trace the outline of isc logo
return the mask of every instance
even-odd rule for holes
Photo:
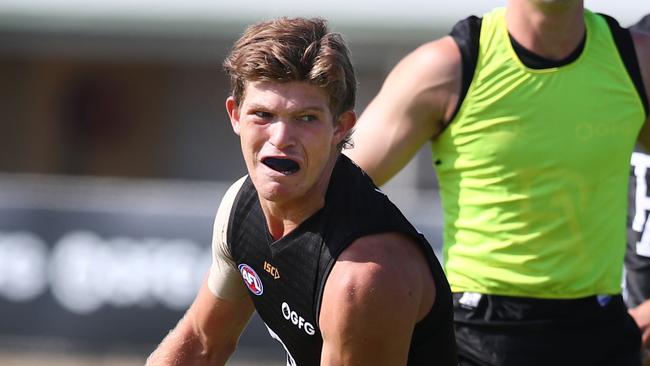
[[[238,267],[241,274],[243,278],[245,284],[252,293],[259,296],[263,293],[263,286],[261,281],[259,277],[255,271],[248,265],[241,263]]]
[[[264,270],[268,273],[276,280],[280,278],[280,274],[278,269],[269,263],[265,261],[263,265]]]

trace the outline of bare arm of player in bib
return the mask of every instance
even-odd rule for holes
[[[147,360],[147,366],[195,365],[224,365],[235,350],[239,337],[253,314],[254,308],[241,279],[229,255],[226,242],[226,233],[231,206],[243,180],[242,178],[230,188],[223,198],[215,219],[213,234],[213,260],[209,274],[204,281],[195,300],[184,316]]]
[[[354,134],[355,147],[344,152],[370,175],[377,185],[382,185],[401,170],[417,152],[422,145],[439,134],[453,113],[461,87],[461,56],[458,47],[450,36],[423,45],[415,50],[398,63],[388,76],[378,94],[364,111],[357,123]]]
[[[406,365],[414,326],[430,311],[436,295],[434,282],[430,268],[422,252],[410,239],[398,234],[386,233],[360,238],[344,251],[337,260],[325,285],[319,323],[323,338],[321,365],[326,366],[361,365]]]

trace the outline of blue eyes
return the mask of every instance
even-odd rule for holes
[[[300,117],[300,120],[304,122],[312,122],[317,120],[317,117],[312,115],[304,115]]]
[[[271,117],[271,114],[267,112],[257,111],[258,112],[254,112],[254,115],[260,118],[266,119]]]

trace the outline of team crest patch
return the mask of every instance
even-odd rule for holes
[[[238,266],[238,268],[243,278],[245,284],[252,293],[258,296],[263,293],[263,286],[260,278],[254,270],[248,265],[243,263]]]

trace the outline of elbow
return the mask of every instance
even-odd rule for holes
[[[216,337],[213,335],[209,335],[202,331],[198,327],[194,329],[194,336],[197,352],[197,357],[201,360],[201,364],[210,365],[225,365],[227,361],[237,348],[238,341],[238,337]]]
[[[167,335],[156,349],[146,360],[145,366],[208,365],[225,365],[230,356],[234,353],[237,345],[237,339],[231,340],[221,340],[221,342],[216,342],[204,334],[195,332],[190,328],[183,325],[188,325],[182,321],[178,327],[173,330]]]
[[[221,343],[217,346],[210,346],[203,344],[202,350],[200,354],[200,358],[204,361],[206,365],[225,365],[231,355],[235,352],[237,345],[237,340],[232,341],[225,341]]]

